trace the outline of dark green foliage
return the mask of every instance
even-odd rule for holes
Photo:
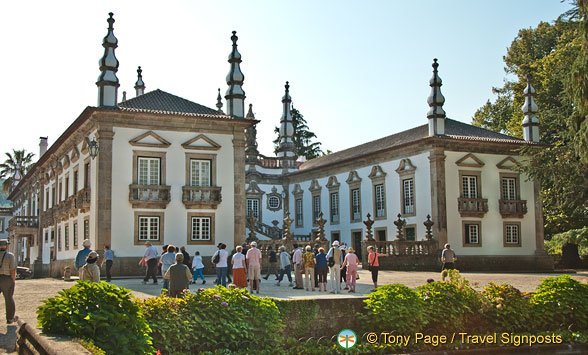
[[[187,293],[183,299],[174,299],[158,297],[142,301],[141,306],[146,318],[153,330],[153,346],[164,354],[189,354],[201,351],[223,348],[234,350],[238,347],[246,347],[258,346],[261,340],[264,346],[277,346],[281,340],[283,326],[278,309],[274,301],[269,298],[262,298],[251,295],[245,290],[237,289],[228,289],[220,286],[216,288],[202,289],[195,293]]]
[[[529,329],[530,315],[531,305],[529,300],[530,296],[522,293],[517,289],[512,286],[504,284],[500,286],[492,282],[485,286],[482,292],[483,300],[484,316],[486,320],[494,330],[504,332],[521,332]]]
[[[2,192],[8,194],[12,191],[13,178],[17,172],[23,178],[33,165],[32,159],[35,155],[32,153],[27,153],[24,149],[20,150],[13,150],[13,154],[6,152],[7,159],[2,163],[0,163],[0,177],[5,179],[2,184]]]
[[[316,134],[310,131],[306,121],[301,113],[296,109],[292,107],[291,112],[293,121],[294,131],[294,136],[293,140],[296,148],[296,154],[300,157],[304,157],[308,160],[324,155],[321,149],[321,142],[312,142],[312,140],[317,138]],[[273,142],[277,151],[279,141],[279,128],[275,127],[274,131],[278,136]]]
[[[0,207],[4,207],[7,208],[12,207],[12,205],[11,201],[8,200],[8,195],[6,194],[0,189]],[[0,186],[2,186],[5,180],[4,179],[0,179]]]
[[[588,256],[588,226],[583,228],[570,230],[566,232],[557,234],[553,236],[551,240],[545,242],[545,247],[547,251],[551,254],[562,254],[562,247],[567,243],[574,244],[578,245],[579,249],[579,256]]]
[[[312,322],[315,317],[320,311],[318,304],[313,300],[308,300],[303,302],[298,300],[280,300],[276,299],[275,302],[279,310],[281,318],[284,321],[289,320],[285,330],[289,334],[296,338],[302,337],[308,333],[309,329],[308,325]]]
[[[451,331],[462,331],[468,326],[474,324],[478,325],[481,318],[481,295],[471,287],[468,281],[459,275],[456,270],[449,270],[449,282],[438,281],[430,283],[417,287],[419,293],[425,304],[425,313],[428,324],[428,329],[434,330],[439,334]]]
[[[88,281],[82,281],[70,288],[60,291],[58,296],[47,299],[37,310],[39,326],[47,333],[65,335],[93,340],[94,344],[109,354],[148,354],[152,352],[150,330],[138,306],[132,299],[133,297],[129,290],[104,282],[96,283]]]
[[[573,330],[584,330],[588,329],[588,285],[575,280],[568,275],[564,275],[557,277],[545,278],[537,288],[531,299],[532,311],[532,316],[535,322],[538,330],[572,329]]]
[[[392,284],[380,287],[374,292],[370,293],[365,301],[367,313],[359,315],[363,325],[366,330],[373,331],[384,331],[397,334],[408,334],[417,332],[423,329],[427,322],[425,315],[425,302],[420,298],[419,293],[404,285],[400,284]]]

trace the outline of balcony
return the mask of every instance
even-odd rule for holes
[[[39,222],[39,218],[36,216],[15,216],[9,220],[8,225],[7,231],[12,235],[25,234],[36,234],[38,230]]]
[[[522,218],[527,213],[527,209],[526,200],[504,200],[500,199],[499,202],[499,207],[500,213],[503,218]]]
[[[460,213],[461,217],[478,217],[480,218],[484,216],[484,214],[488,212],[488,199],[476,198],[458,198],[458,210]]]
[[[182,186],[182,201],[187,209],[216,209],[217,207],[222,201],[221,187],[211,187],[189,186]]]
[[[91,190],[89,187],[78,191],[73,202],[72,208],[79,209],[81,213],[83,213],[89,211],[90,207],[91,197]]]
[[[40,223],[42,228],[45,228],[51,225],[55,224],[55,208],[50,208],[45,211],[41,212]]]
[[[129,201],[132,205],[133,208],[150,208],[165,209],[170,201],[170,192],[171,186],[167,185],[145,185],[131,184],[129,187]]]

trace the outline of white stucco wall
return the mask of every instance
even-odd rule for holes
[[[533,182],[527,180],[526,176],[521,175],[519,179],[520,183],[520,198],[527,201],[527,207],[528,211],[523,218],[503,218],[499,212],[500,186],[499,173],[512,173],[512,170],[504,169],[498,169],[496,165],[508,156],[504,155],[474,153],[484,164],[482,168],[460,167],[455,163],[467,153],[446,151],[445,169],[446,179],[447,227],[448,241],[457,254],[466,255],[532,255],[535,251],[535,219]],[[481,198],[488,198],[488,211],[482,218],[468,217],[460,217],[457,200],[460,195],[459,184],[460,184],[459,175],[460,170],[481,172]],[[462,220],[473,221],[481,221],[482,247],[463,247]],[[510,222],[521,222],[521,247],[503,247],[503,223]],[[520,157],[514,158],[520,161]]]

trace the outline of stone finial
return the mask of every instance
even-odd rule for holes
[[[142,78],[142,71],[141,66],[138,66],[137,73],[137,80],[134,87],[136,91],[136,96],[144,95],[145,85]]]
[[[257,224],[258,219],[255,216],[251,215],[251,216],[247,218],[247,223],[249,231],[248,238],[245,240],[249,243],[258,240],[256,236]]]
[[[445,135],[445,124],[446,114],[442,107],[444,105],[445,99],[441,92],[442,81],[438,74],[438,65],[436,57],[432,65],[433,69],[433,77],[431,78],[429,83],[431,88],[431,92],[427,100],[430,109],[427,114],[429,125],[429,136],[441,135]]]
[[[280,120],[279,139],[277,153],[278,158],[281,162],[281,166],[285,169],[292,169],[296,167],[296,159],[297,161],[296,149],[293,138],[294,134],[294,124],[291,112],[291,106],[292,100],[288,90],[290,86],[288,81],[286,81],[285,88],[285,92],[282,98],[283,112]]]
[[[98,107],[117,107],[117,98],[119,83],[116,73],[118,71],[119,63],[115,55],[115,50],[118,45],[118,41],[113,32],[113,25],[115,21],[111,12],[107,21],[109,25],[107,34],[103,40],[104,54],[99,63],[100,74],[96,83],[98,87]]]
[[[316,240],[317,242],[321,242],[326,241],[324,230],[324,225],[325,225],[327,221],[323,218],[323,212],[320,212],[319,214],[319,218],[316,220],[318,225],[317,234],[316,232],[317,237]]]
[[[431,220],[431,216],[429,215],[427,215],[427,220],[424,222],[423,223],[426,228],[426,233],[425,238],[426,236],[426,240],[432,240],[433,237],[432,232],[432,227],[434,224],[435,223]]]
[[[375,241],[375,239],[373,237],[372,231],[372,227],[374,223],[374,220],[371,219],[371,216],[368,212],[367,217],[368,218],[364,221],[363,222],[366,227],[366,241]]]
[[[404,226],[406,225],[406,221],[401,218],[401,214],[400,213],[397,215],[398,219],[394,221],[395,226],[396,224],[397,229],[397,233],[396,238],[399,240],[403,240],[405,239],[404,234]]]
[[[291,224],[293,223],[293,219],[290,218],[290,213],[286,211],[286,215],[283,221],[283,241],[292,240],[291,229]]]
[[[229,87],[226,92],[225,97],[227,101],[227,115],[243,118],[245,116],[244,107],[245,93],[242,88],[244,80],[244,76],[240,69],[241,56],[237,49],[237,42],[238,38],[236,35],[236,31],[232,31],[233,35],[231,37],[232,43],[232,50],[229,56],[228,62],[230,63],[230,70],[226,78],[226,82]]]
[[[534,97],[536,92],[534,88],[531,83],[531,74],[527,74],[527,85],[524,91],[525,98],[525,102],[521,108],[525,116],[522,123],[524,140],[530,142],[539,142],[539,120],[535,115],[539,112],[538,107],[535,102]]]
[[[222,109],[223,106],[222,99],[220,92],[220,88],[218,88],[217,102],[216,106],[219,113],[224,114],[223,110]]]
[[[257,149],[258,145],[256,139],[257,130],[256,129],[256,125],[251,125],[253,126],[248,127],[245,132],[246,142],[245,155],[246,153],[246,162],[252,164],[259,162],[259,152]],[[252,109],[252,103],[249,106],[249,111],[246,117],[248,119],[254,120],[255,118]]]
[[[246,118],[251,119],[255,119],[255,116],[252,110],[252,104],[249,104],[249,108],[248,112],[246,116]]]
[[[122,100],[122,102],[126,102],[127,98],[126,95],[127,97],[127,92],[125,91],[123,91]]]

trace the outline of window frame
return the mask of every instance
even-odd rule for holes
[[[152,185],[155,186],[161,186],[166,185],[166,151],[149,151],[133,150],[132,173],[133,184],[139,184],[139,171],[138,173],[139,165],[139,158],[159,158],[159,185]]]
[[[520,187],[520,174],[516,173],[499,173],[499,180],[500,198],[501,200],[512,201],[521,200]],[[508,199],[508,200],[504,198],[504,191],[503,180],[505,180],[506,179],[514,179],[515,188],[514,189],[515,198],[513,199]]]
[[[209,171],[209,187],[217,187],[216,161],[217,155],[215,154],[186,153],[185,154],[185,186],[195,186],[208,187],[208,186],[196,185],[192,185],[191,182],[192,172],[191,168],[192,164],[192,160],[206,161],[210,161]]]
[[[134,245],[144,245],[148,241],[154,245],[164,245],[165,219],[165,212],[136,211],[134,213]],[[159,220],[158,224],[159,230],[158,229],[159,236],[159,240],[151,239],[139,239],[139,233],[140,225],[139,227],[140,218],[153,218],[158,216]],[[148,228],[151,228],[151,222],[149,222]]]
[[[257,207],[256,211],[258,215],[254,216],[254,217],[258,219],[258,221],[260,221],[261,213],[260,207],[261,203],[259,198],[246,198],[246,218],[248,218],[252,215],[250,215],[250,211],[255,211],[255,208],[249,208],[250,204],[249,202],[253,202],[251,203],[252,207],[254,205],[253,201]]]
[[[373,185],[374,201],[374,220],[377,220],[386,219],[387,212],[386,209],[386,193],[385,184],[383,181],[380,183],[376,183]],[[377,214],[380,210],[381,209],[378,209],[378,188],[381,187],[381,196],[382,200],[381,203],[383,207],[382,211],[383,211],[381,215]]]
[[[331,225],[339,224],[341,220],[340,209],[340,196],[338,191],[333,191],[335,192],[330,192],[329,196],[330,214],[330,221]],[[334,203],[334,197],[336,201]],[[336,221],[335,219],[334,217],[336,217]]]
[[[191,212],[187,214],[187,237],[186,241],[187,245],[215,245],[215,216],[213,213],[203,212]],[[194,218],[209,218],[210,235],[210,239],[202,240],[192,239],[192,222]]]
[[[482,222],[478,220],[463,220],[462,223],[462,246],[465,247],[482,247],[483,238],[482,229]],[[466,243],[467,237],[468,237],[468,233],[467,228],[471,225],[477,225],[478,231],[478,243]]]
[[[459,170],[459,182],[458,180],[459,188],[459,194],[460,198],[473,199],[482,199],[482,186],[481,171],[465,170]],[[463,178],[467,176],[468,177],[476,177],[476,197],[467,197],[464,195],[463,182]]]
[[[506,247],[521,247],[522,245],[522,237],[521,222],[515,221],[506,221],[504,222],[503,223],[503,246]],[[516,226],[517,228],[517,236],[518,240],[517,243],[508,243],[507,240],[507,231],[509,226]]]
[[[403,217],[410,216],[416,216],[416,205],[415,182],[415,176],[408,176],[400,178],[401,186],[401,214]],[[406,204],[406,187],[405,183],[409,181],[412,182],[411,190],[412,210],[411,212],[407,212],[406,209],[407,205]]]
[[[304,216],[303,211],[304,210],[303,201],[302,197],[295,199],[295,226],[299,228],[303,227],[304,223],[303,216]]]
[[[321,212],[322,206],[321,196],[319,191],[319,193],[313,193],[312,196],[311,200],[312,206],[312,226],[318,226],[318,222],[316,221],[320,218],[319,216]],[[318,202],[318,210],[317,207],[317,200]]]

